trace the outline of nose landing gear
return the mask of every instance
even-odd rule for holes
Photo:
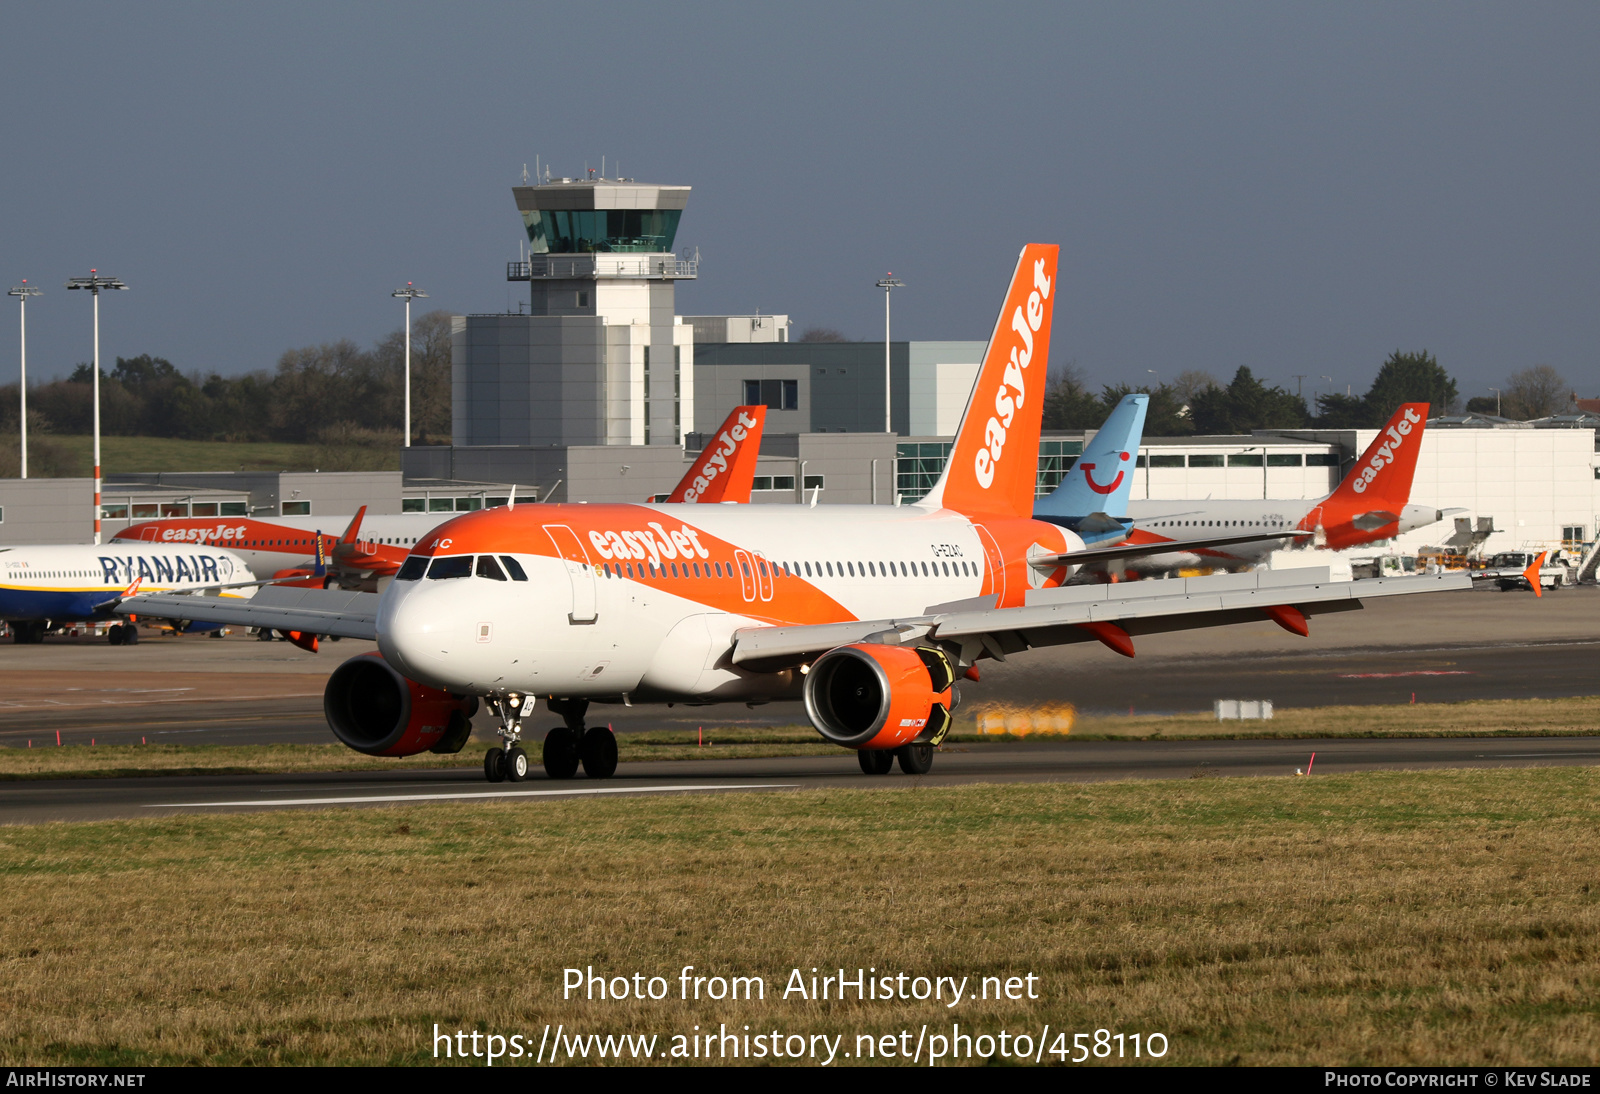
[[[590,779],[610,778],[615,772],[619,760],[614,734],[606,727],[584,727],[584,718],[588,705],[587,699],[557,699],[548,700],[552,712],[562,716],[565,724],[549,731],[544,738],[541,755],[542,765],[549,778],[562,780],[574,777],[580,765]],[[521,781],[529,776],[532,761],[522,746],[522,720],[533,713],[536,696],[510,695],[486,700],[489,707],[501,720],[500,736],[503,747],[490,748],[485,758],[485,775],[490,782]]]

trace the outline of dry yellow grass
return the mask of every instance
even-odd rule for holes
[[[1596,769],[1550,768],[1270,779],[985,786],[456,805],[0,828],[0,1064],[88,1063],[429,1062],[432,1026],[538,1037],[546,1022],[577,1032],[662,1034],[728,1026],[808,1034],[887,1033],[960,1023],[971,1033],[1032,1030],[1163,1032],[1171,1039],[1165,1062],[1267,1064],[1600,1063],[1600,896]],[[793,967],[940,975],[1040,976],[1041,1000],[970,1004],[782,1001],[773,997]],[[563,1002],[562,968],[677,977],[679,968],[766,977],[766,1002]]]

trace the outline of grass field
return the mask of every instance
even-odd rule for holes
[[[261,442],[239,443],[133,436],[102,436],[102,457],[105,474],[172,471],[227,471],[399,470],[398,434],[394,448],[336,447],[307,444]],[[30,434],[30,473],[43,477],[87,476],[92,473],[92,437],[87,435]]]
[[[579,1033],[668,1035],[720,1027],[839,1036],[853,1054],[856,1035],[945,1030],[956,1021],[970,1034],[1031,1031],[1165,1033],[1168,1064],[1595,1064],[1600,1061],[1600,847],[1600,773],[1590,768],[1544,768],[1259,779],[983,786],[427,806],[0,828],[0,973],[0,1063],[15,1064],[430,1063],[433,1026],[531,1037],[529,1055],[546,1023]],[[1038,1001],[814,1002],[778,998],[792,970],[845,968],[933,976],[1038,976]],[[673,994],[663,1002],[562,1001],[563,968],[592,966],[606,974],[664,976]],[[677,1001],[681,966],[703,975],[761,975],[766,1001]]]
[[[1217,721],[1206,715],[1082,719],[1070,736],[1085,739],[1309,738],[1314,737],[1587,735],[1600,731],[1600,697],[1547,700],[1480,701],[1450,704],[1279,709],[1273,721]],[[364,756],[336,743],[312,745],[109,745],[57,748],[41,742],[37,748],[0,748],[0,780],[123,777],[186,774],[248,774],[474,767],[481,765],[489,741],[473,740],[459,754],[443,756],[426,753],[400,759]],[[618,735],[621,761],[667,760],[840,754],[838,747],[823,743],[812,728],[802,725],[765,729],[720,727],[708,726],[701,748],[695,733],[663,732]],[[957,731],[948,738],[950,744],[972,745],[995,739]],[[537,763],[540,737],[535,736],[528,746]],[[959,725],[972,729],[971,714]]]

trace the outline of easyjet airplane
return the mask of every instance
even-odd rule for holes
[[[256,576],[303,580],[308,583],[374,592],[397,572],[414,545],[449,517],[435,513],[367,516],[364,506],[352,517],[282,517],[166,518],[139,522],[115,534],[113,542],[224,547],[241,557]],[[766,410],[765,406],[735,406],[705,449],[684,475],[667,500],[678,502],[749,502]],[[344,526],[344,534],[336,536],[321,529]]]
[[[1098,460],[1109,466],[1121,461],[1120,470],[1103,485],[1094,480],[1091,464],[1080,461],[1055,492],[1035,504],[1035,517],[1071,527],[1081,527],[1098,494],[1121,494],[1128,553],[1108,565],[1111,569],[1153,573],[1203,565],[1237,567],[1261,563],[1274,551],[1298,542],[1311,546],[1342,549],[1383,541],[1463,511],[1410,503],[1409,497],[1428,409],[1427,403],[1402,404],[1333,493],[1319,499],[1168,501],[1127,501],[1132,454],[1137,452],[1142,435],[1128,418],[1116,424],[1123,410],[1120,406],[1091,444],[1100,445],[1102,435],[1113,433],[1112,447],[1123,444],[1122,452]]]
[[[261,626],[376,639],[379,651],[346,660],[326,684],[325,707],[333,734],[354,749],[379,756],[458,751],[470,732],[469,716],[482,699],[498,717],[503,744],[486,755],[487,778],[521,780],[530,770],[523,729],[539,698],[566,723],[544,735],[541,760],[550,777],[609,776],[616,767],[616,742],[606,728],[584,726],[590,703],[753,703],[800,698],[823,739],[856,751],[864,772],[926,772],[951,723],[958,676],[975,680],[980,659],[1016,657],[1037,646],[1096,640],[1131,657],[1139,635],[1265,619],[1305,635],[1309,615],[1358,608],[1362,597],[1471,587],[1465,574],[1336,583],[1310,570],[1211,577],[1149,584],[1059,587],[1079,564],[1120,548],[1086,548],[1076,532],[1032,518],[1047,353],[1056,293],[1057,247],[1031,244],[1021,254],[942,478],[927,497],[913,505],[760,506],[661,504],[512,505],[459,516],[427,535],[382,594],[267,587],[243,610],[207,599],[204,614]],[[156,611],[174,596],[130,600],[120,610]]]

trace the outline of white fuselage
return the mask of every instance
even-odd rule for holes
[[[105,606],[138,578],[140,592],[197,591],[251,579],[243,560],[233,552],[212,547],[110,543],[99,545],[31,545],[0,549],[0,619],[70,621],[106,616]]]
[[[918,616],[934,605],[976,597],[997,580],[1043,584],[1046,575],[1012,563],[1014,551],[996,576],[973,521],[947,510],[871,506],[773,507],[682,505],[575,506],[517,507],[522,548],[467,518],[442,527],[423,547],[437,559],[460,554],[512,556],[527,576],[526,582],[473,577],[395,581],[382,595],[377,626],[380,650],[399,671],[423,683],[474,695],[521,693],[714,701],[791,697],[799,687],[798,673],[747,673],[727,661],[736,630],[763,625],[806,624]],[[555,557],[537,535],[551,526],[572,527],[585,557]],[[1055,530],[1070,548],[1082,545],[1075,536],[1040,525],[1043,539]]]

